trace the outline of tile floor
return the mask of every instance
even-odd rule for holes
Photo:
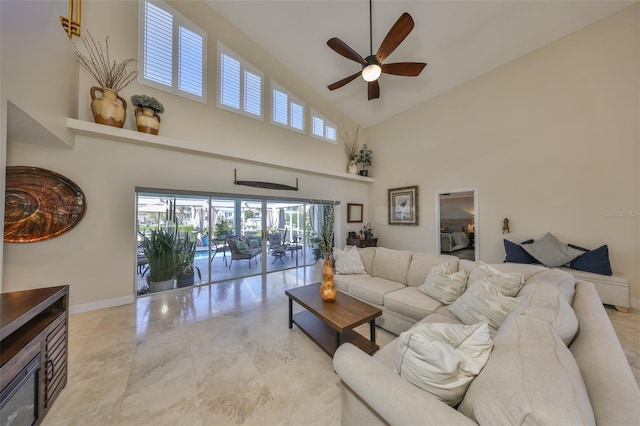
[[[69,333],[69,382],[44,420],[43,425],[232,425],[236,424],[275,425],[340,425],[340,403],[339,380],[332,370],[331,359],[295,327],[288,330],[288,303],[284,291],[319,279],[320,272],[314,268],[271,273],[266,280],[256,277],[220,284],[173,291],[140,298],[133,304],[70,316]],[[623,314],[607,309],[632,365],[636,378],[640,383],[640,313],[636,310]],[[396,336],[378,328],[377,341],[382,347]],[[367,336],[368,324],[359,329]]]

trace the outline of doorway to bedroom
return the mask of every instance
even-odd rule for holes
[[[448,254],[456,256],[462,259],[472,260],[479,259],[478,246],[477,190],[471,189],[436,193],[436,233],[437,237],[436,242],[437,252],[441,254]]]

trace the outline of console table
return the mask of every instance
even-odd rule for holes
[[[351,245],[362,248],[367,247],[377,247],[377,244],[378,238],[364,239],[355,239],[347,238],[347,245]]]
[[[68,316],[68,306],[69,286],[64,286],[53,287],[0,294],[0,404],[2,417],[20,416],[19,424],[39,424],[67,382]]]

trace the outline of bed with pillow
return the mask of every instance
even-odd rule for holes
[[[465,232],[441,232],[441,252],[450,253],[459,250],[468,248],[469,244],[469,238]]]

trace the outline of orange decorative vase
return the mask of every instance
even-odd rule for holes
[[[92,100],[91,103],[91,107],[95,122],[99,124],[103,124],[121,128],[123,127],[126,117],[126,111],[127,103],[122,97],[118,96],[117,92],[111,89],[107,88],[92,87],[90,90]],[[96,96],[96,91],[101,93],[100,97]]]
[[[155,111],[150,108],[136,108],[134,112],[137,128],[139,132],[147,133],[155,135],[158,135],[161,120],[159,115]]]
[[[321,296],[323,301],[328,302],[332,301],[335,299],[337,291],[334,281],[334,273],[333,269],[331,265],[331,261],[328,257],[325,261],[323,272],[323,280],[320,289]]]

